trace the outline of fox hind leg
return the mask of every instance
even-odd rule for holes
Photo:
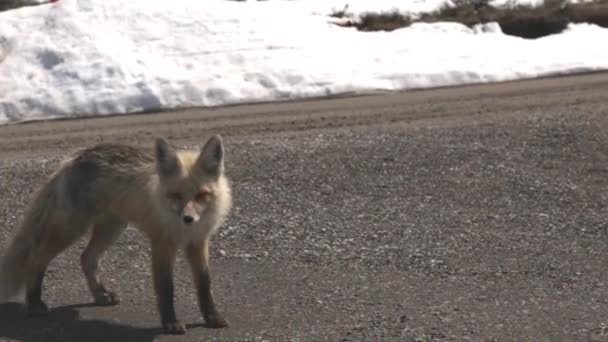
[[[107,290],[98,275],[99,261],[104,252],[115,242],[126,227],[127,223],[116,218],[107,217],[94,224],[90,240],[87,246],[81,256],[81,264],[83,272],[86,278],[87,284],[94,300],[95,304],[104,306],[111,305],[115,305],[119,303],[119,297],[114,293]]]
[[[46,315],[49,310],[45,302],[41,301],[43,280],[48,264],[44,265],[30,266],[31,267],[26,278],[26,303],[28,316],[39,316]]]
[[[40,244],[32,251],[26,264],[27,269],[25,282],[26,288],[26,303],[29,316],[38,316],[48,314],[48,307],[42,300],[42,288],[44,276],[50,262],[60,253],[70,246],[80,235],[83,229],[62,229],[58,227],[69,228],[70,226],[54,223],[47,223],[45,229],[43,229],[41,239],[44,243]],[[86,227],[86,224],[78,224],[73,226],[79,228]]]

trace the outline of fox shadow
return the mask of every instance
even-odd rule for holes
[[[0,340],[10,339],[29,342],[34,341],[130,341],[143,342],[152,341],[163,332],[160,328],[138,328],[106,321],[96,320],[80,320],[78,308],[92,306],[92,304],[69,305],[52,309],[47,316],[31,318],[26,317],[25,305],[16,303],[0,304]]]

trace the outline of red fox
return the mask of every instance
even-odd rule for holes
[[[229,183],[224,173],[224,149],[221,136],[212,136],[200,151],[176,151],[164,138],[157,138],[153,152],[128,145],[103,144],[82,150],[64,162],[42,187],[27,210],[21,226],[0,259],[0,301],[15,297],[24,287],[27,308],[30,315],[42,315],[48,312],[48,307],[41,299],[43,278],[50,261],[87,232],[91,230],[91,238],[81,257],[81,265],[94,301],[97,305],[115,305],[119,303],[117,295],[107,289],[97,275],[99,260],[104,251],[114,242],[130,222],[148,237],[151,244],[153,277],[159,312],[164,332],[170,334],[184,334],[187,328],[176,317],[174,305],[173,268],[177,250],[183,248],[191,269],[197,289],[200,310],[208,325],[217,328],[227,327],[228,323],[216,309],[210,287],[209,258],[209,238],[229,214],[232,199]]]

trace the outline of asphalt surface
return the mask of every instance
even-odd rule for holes
[[[0,340],[49,341],[201,341],[608,341],[608,201],[608,73],[582,76],[373,96],[88,119],[46,122],[0,127],[0,247],[5,245],[31,195],[62,157],[79,148],[101,142],[122,142],[151,146],[155,136],[165,136],[179,146],[200,146],[212,132],[225,136],[227,171],[233,183],[235,205],[229,220],[212,240],[212,284],[218,305],[232,326],[219,330],[205,328],[196,304],[195,293],[185,262],[180,258],[175,281],[177,315],[190,326],[186,336],[174,337],[161,335],[152,288],[147,240],[130,227],[104,257],[102,275],[108,287],[120,294],[123,303],[114,307],[93,307],[78,265],[85,239],[54,260],[46,277],[43,296],[53,310],[47,318],[27,319],[21,303],[0,304]]]

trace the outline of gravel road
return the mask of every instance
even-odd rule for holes
[[[234,186],[235,205],[229,220],[212,240],[212,283],[219,307],[232,326],[219,330],[205,328],[197,308],[194,289],[182,257],[179,261],[175,282],[177,315],[190,326],[185,337],[161,336],[151,282],[148,243],[138,231],[130,227],[104,257],[102,275],[109,287],[120,294],[123,303],[115,307],[93,307],[78,263],[85,239],[54,260],[46,277],[43,297],[53,309],[47,318],[26,319],[22,303],[0,304],[0,340],[49,341],[479,341],[608,341],[608,153],[608,73],[581,76],[358,97],[99,118],[45,122],[0,127],[0,246],[5,246],[33,192],[57,165],[59,159],[77,149],[100,142],[122,142],[151,147],[154,136],[165,136],[178,146],[200,146],[211,133],[221,133],[225,137],[227,170]]]

